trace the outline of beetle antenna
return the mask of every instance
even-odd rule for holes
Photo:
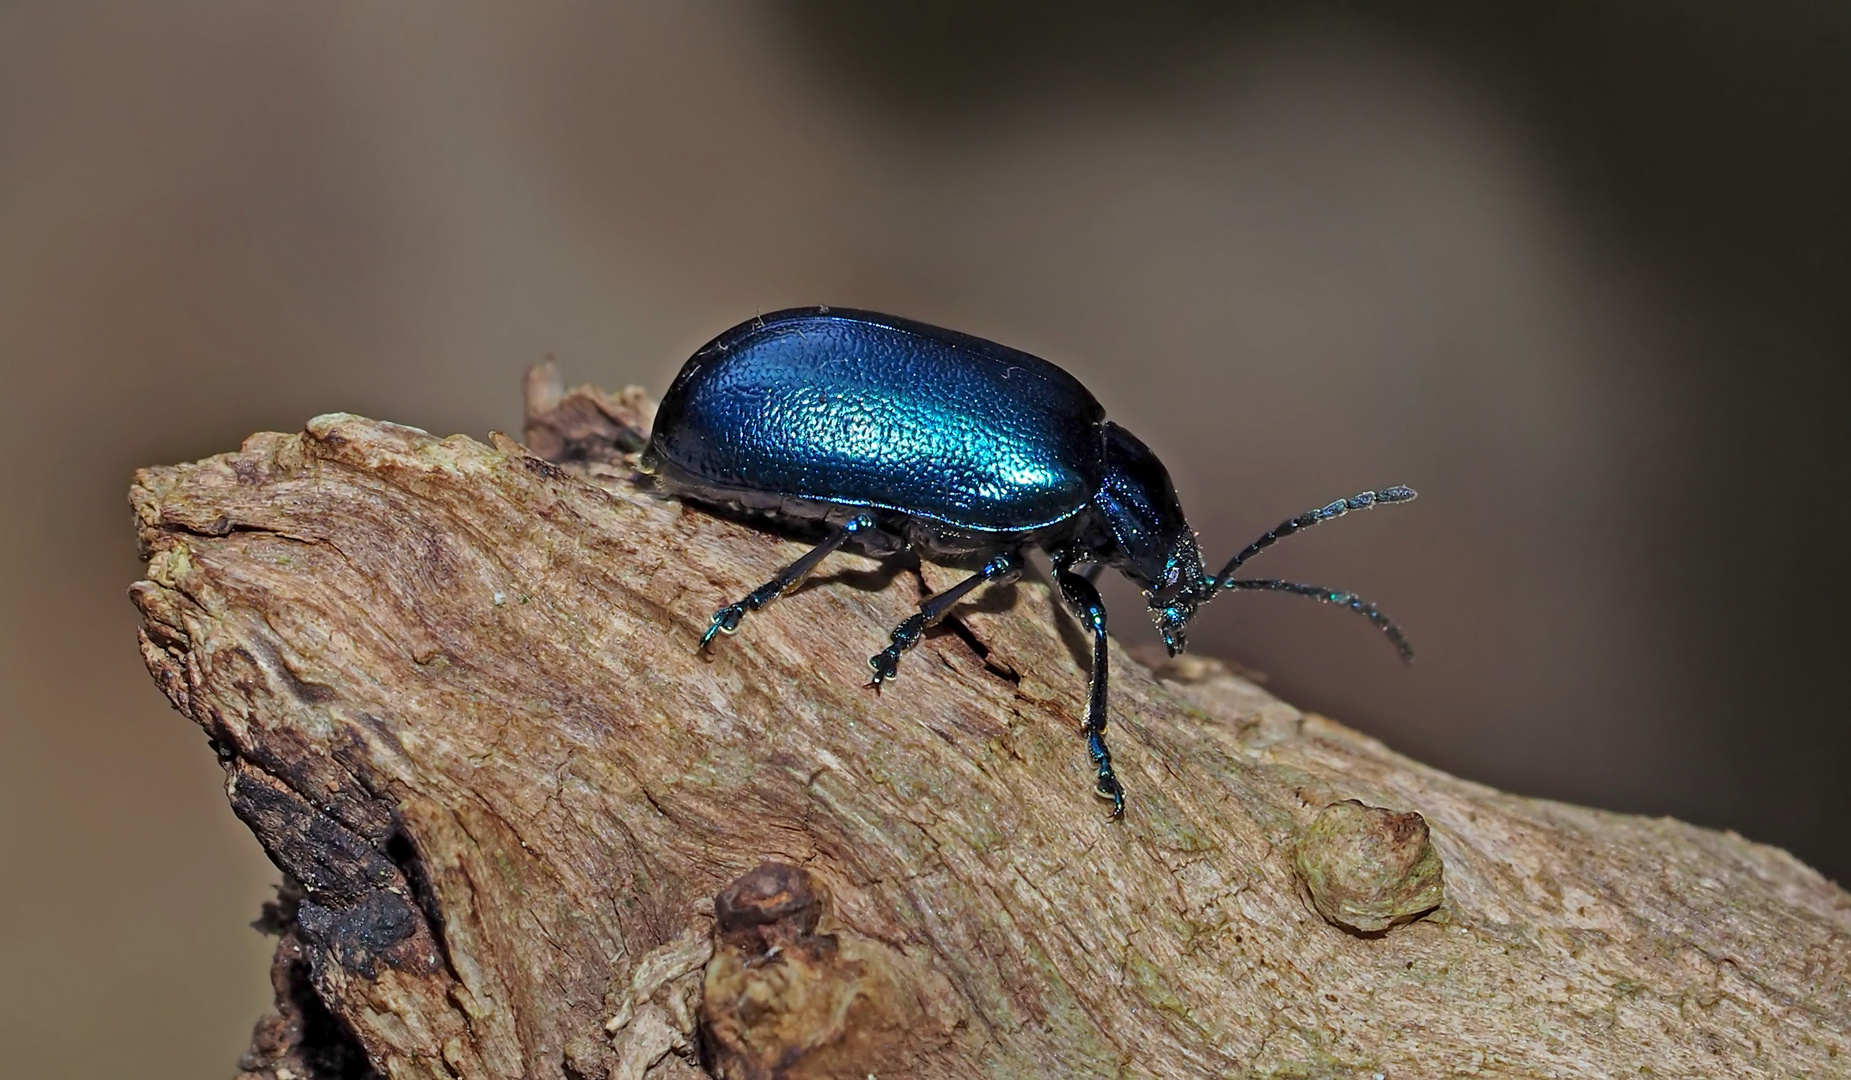
[[[1412,501],[1418,495],[1413,489],[1398,484],[1376,491],[1366,491],[1347,499],[1338,500],[1285,521],[1259,538],[1233,557],[1215,577],[1214,582],[1226,584],[1232,573],[1245,562],[1287,536],[1321,523],[1343,516],[1351,511],[1369,509],[1377,505]]]
[[[1275,591],[1310,597],[1324,603],[1342,606],[1366,618],[1381,630],[1393,645],[1404,663],[1412,664],[1414,657],[1414,651],[1401,629],[1372,603],[1352,593],[1286,581],[1266,579],[1227,579],[1223,577],[1218,587],[1233,590]]]

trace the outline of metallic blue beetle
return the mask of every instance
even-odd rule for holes
[[[869,660],[873,687],[896,675],[900,656],[961,599],[983,584],[1015,580],[1032,545],[1050,553],[1056,586],[1092,636],[1092,676],[1084,732],[1097,773],[1097,791],[1121,816],[1125,800],[1105,741],[1107,678],[1106,613],[1093,581],[1102,565],[1116,568],[1144,590],[1154,620],[1172,656],[1184,650],[1184,631],[1198,606],[1225,590],[1279,590],[1349,607],[1382,629],[1407,661],[1413,652],[1398,628],[1371,604],[1350,593],[1283,581],[1231,577],[1240,564],[1285,536],[1348,512],[1415,498],[1414,490],[1398,486],[1359,494],[1286,521],[1238,553],[1217,575],[1207,576],[1166,468],[1139,439],[1106,419],[1103,408],[1075,378],[1050,362],[982,339],[888,315],[819,306],[767,314],[728,330],[691,356],[662,400],[640,467],[665,491],[692,501],[788,523],[812,522],[829,530],[820,544],[749,595],[717,612],[701,643],[736,630],[744,617],[794,588],[830,553],[850,542],[877,558],[909,549],[930,560],[979,568],[970,578],[930,598],[892,632],[889,646]]]

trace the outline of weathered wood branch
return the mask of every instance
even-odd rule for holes
[[[714,610],[761,582],[804,547],[638,490],[621,453],[648,403],[559,390],[543,376],[530,386],[530,441],[572,464],[561,467],[500,436],[490,446],[343,415],[316,418],[301,435],[257,434],[234,454],[138,474],[132,496],[149,568],[135,588],[148,667],[178,709],[206,729],[225,766],[229,798],[291,882],[276,911],[278,1012],[259,1026],[248,1075],[442,1077],[895,1076],[1822,1076],[1851,1074],[1851,897],[1783,852],[1719,832],[1506,795],[1423,767],[1334,722],[1298,711],[1210,660],[1152,668],[1115,655],[1112,733],[1131,808],[1114,824],[1095,801],[1076,726],[1085,689],[1084,642],[1037,579],[968,605],[909,656],[886,694],[867,691],[865,659],[943,574],[844,557],[705,657],[694,646]],[[1444,871],[1422,849],[1423,818]]]

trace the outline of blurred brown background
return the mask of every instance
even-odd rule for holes
[[[448,433],[519,429],[518,374],[550,352],[571,380],[662,387],[694,346],[752,312],[819,302],[880,308],[994,337],[1066,365],[1168,461],[1215,560],[1283,517],[1368,486],[1410,482],[1422,501],[1320,530],[1266,556],[1265,572],[1358,589],[1401,619],[1422,651],[1410,672],[1355,619],[1275,596],[1228,598],[1207,611],[1192,641],[1272,674],[1275,689],[1446,769],[1523,792],[1693,820],[1786,846],[1841,881],[1851,877],[1851,749],[1839,662],[1847,615],[1851,7],[1730,3],[1340,5],[857,3],[841,0],[638,7],[201,2],[0,4],[0,371],[5,377],[4,616],[0,618],[0,1060],[9,1076],[226,1075],[265,999],[266,941],[247,928],[274,875],[227,808],[203,736],[167,708],[140,666],[125,586],[139,574],[123,495],[134,466],[202,457],[324,411],[352,410]],[[1134,594],[1115,588],[1116,631],[1137,644],[1154,640]]]

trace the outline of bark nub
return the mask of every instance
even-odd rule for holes
[[[1425,820],[1416,812],[1399,813],[1347,799],[1323,809],[1298,839],[1294,860],[1320,914],[1330,922],[1361,933],[1375,933],[1412,920],[1439,907],[1444,898],[1443,861],[1431,841]]]

